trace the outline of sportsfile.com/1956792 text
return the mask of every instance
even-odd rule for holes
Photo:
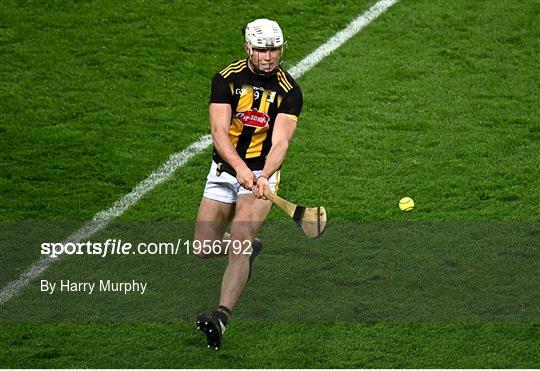
[[[243,241],[239,240],[222,240],[224,241],[178,239],[176,242],[142,242],[134,243],[122,241],[121,239],[108,239],[103,242],[45,242],[41,244],[41,254],[49,256],[53,258],[63,255],[97,255],[101,257],[105,257],[111,255],[130,255],[134,254],[143,255],[167,255],[190,254],[203,255],[207,254],[220,255],[229,253],[250,255],[252,251],[252,242],[248,240]]]

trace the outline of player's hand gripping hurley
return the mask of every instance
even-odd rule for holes
[[[264,196],[290,216],[300,227],[306,236],[310,238],[314,238],[320,236],[323,232],[325,228],[327,220],[327,216],[325,208],[323,206],[308,208],[294,204],[273,193],[269,188],[265,188],[264,192]],[[216,172],[219,177],[223,171],[233,176],[236,177],[236,171],[225,163],[219,163]]]

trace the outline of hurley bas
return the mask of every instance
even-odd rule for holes
[[[58,292],[84,292],[90,295],[94,293],[96,290],[100,292],[111,292],[122,293],[125,295],[134,292],[140,293],[141,295],[145,293],[147,286],[147,282],[136,282],[134,279],[130,282],[114,282],[110,280],[99,280],[99,282],[79,282],[67,280],[61,280],[58,282],[50,282],[47,280],[41,280],[40,287],[42,292],[46,292],[53,295],[58,289]]]

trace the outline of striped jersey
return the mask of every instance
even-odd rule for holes
[[[229,137],[238,154],[246,163],[251,170],[259,170],[263,169],[266,157],[272,145],[272,134],[275,121],[278,113],[284,113],[297,122],[303,103],[303,96],[299,86],[289,73],[279,67],[276,74],[268,77],[258,76],[249,69],[247,58],[232,63],[214,76],[211,90],[210,103],[227,103],[231,105],[232,111],[231,123],[229,129]],[[224,162],[214,147],[213,158],[216,163]]]

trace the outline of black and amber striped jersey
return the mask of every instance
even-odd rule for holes
[[[251,170],[259,170],[263,169],[266,157],[272,145],[272,136],[275,119],[279,113],[286,114],[297,122],[303,103],[303,97],[299,86],[289,73],[285,71],[280,67],[275,75],[267,77],[258,76],[249,69],[247,58],[231,64],[214,76],[212,83],[210,103],[227,103],[231,105],[232,113],[229,136],[239,155]],[[218,163],[223,161],[214,147],[213,156],[214,161]]]

